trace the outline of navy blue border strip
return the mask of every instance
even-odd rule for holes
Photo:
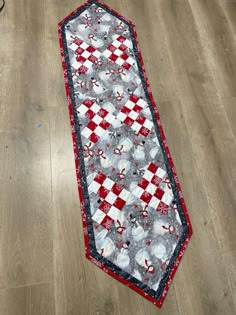
[[[137,46],[133,28],[127,21],[118,16],[112,11],[95,0],[93,0],[86,4],[75,13],[64,21],[61,26],[63,47],[67,71],[71,98],[73,107],[73,113],[75,125],[76,140],[79,154],[79,163],[80,167],[81,183],[84,199],[84,207],[86,211],[87,228],[89,237],[89,251],[90,255],[106,267],[110,269],[120,277],[132,283],[157,300],[161,298],[167,281],[171,271],[178,256],[181,248],[189,232],[186,219],[181,204],[178,190],[175,181],[161,137],[159,128],[157,124],[154,109],[151,102],[147,88],[146,83],[141,64],[139,59]],[[93,222],[91,217],[90,204],[88,189],[86,178],[85,168],[81,135],[79,123],[76,111],[76,106],[74,89],[67,45],[65,31],[65,27],[68,22],[76,18],[92,4],[95,4],[111,14],[115,16],[128,26],[130,33],[134,49],[134,52],[137,63],[140,76],[148,103],[150,108],[155,129],[156,135],[160,143],[168,175],[173,191],[174,197],[181,221],[182,222],[183,230],[181,237],[171,258],[165,273],[160,283],[157,291],[155,291],[145,284],[135,278],[115,265],[97,252],[95,242],[93,228]]]

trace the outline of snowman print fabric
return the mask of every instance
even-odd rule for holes
[[[150,90],[137,41],[134,25],[102,3],[93,0],[87,2],[58,24],[62,59],[71,122],[77,175],[84,231],[86,256],[98,266],[151,301],[158,306],[162,304],[174,274],[191,234],[191,227],[178,180],[160,122],[159,115]]]

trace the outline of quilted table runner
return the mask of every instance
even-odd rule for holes
[[[159,116],[145,72],[134,24],[126,19],[98,0],[89,0],[59,23],[59,36],[72,133],[77,177],[84,232],[86,257],[106,272],[136,291],[160,307],[165,297],[172,279],[192,232],[188,215],[170,154],[161,125]]]

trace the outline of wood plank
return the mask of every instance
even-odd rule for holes
[[[11,23],[19,27],[10,26],[3,46],[7,46],[7,54],[2,50],[4,64],[4,82],[0,99],[1,104],[0,125],[0,159],[1,165],[0,172],[0,220],[1,224],[0,237],[1,258],[0,263],[0,287],[5,288],[49,281],[53,279],[53,255],[52,232],[51,199],[50,152],[48,117],[45,89],[47,85],[47,75],[44,61],[45,57],[44,26],[43,21],[39,15],[33,16],[32,12],[40,11],[43,15],[44,1],[39,3],[29,1],[25,3],[27,10],[22,6],[23,2],[21,0],[18,7],[9,2],[3,12],[3,28]],[[32,28],[27,27],[28,23]]]
[[[236,1],[226,1],[224,0],[220,3],[222,3],[222,7],[226,16],[230,27],[232,32],[232,35],[234,39],[235,42],[236,40],[236,5]]]
[[[169,54],[174,73],[175,73],[176,81],[178,85],[177,88],[180,94],[197,99],[201,102],[204,101],[205,95],[216,95],[217,93],[216,85],[206,56],[203,47],[191,9],[187,1],[177,0],[172,1],[169,0],[165,1],[160,1],[158,13],[162,24],[162,31],[165,35],[167,49],[165,53]]]
[[[55,315],[54,295],[53,294],[54,290],[53,283],[44,283],[46,284],[41,284],[29,286],[8,289],[0,290],[0,313],[3,315],[46,315]]]
[[[210,0],[203,0],[197,1],[189,0],[193,13],[195,19],[196,19],[200,35],[204,44],[208,58],[217,86],[220,95],[225,97],[236,96],[236,61],[235,57],[236,49],[236,44],[234,40],[234,36],[231,31],[230,24],[226,16],[219,0],[212,1]]]
[[[228,281],[229,281],[232,294],[235,306],[236,308],[236,251],[231,251],[233,252],[228,252],[223,254],[224,263],[227,274]]]
[[[236,126],[235,122],[236,118],[236,98],[226,97],[228,98],[222,98],[222,100],[227,116],[228,119],[230,124],[230,127],[232,131],[234,137],[236,140]]]

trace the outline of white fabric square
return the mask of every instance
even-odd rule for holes
[[[155,196],[153,196],[150,201],[148,205],[151,207],[154,207],[152,208],[157,209],[158,206],[160,202],[159,198],[158,200]]]
[[[92,62],[91,61],[87,59],[83,64],[83,66],[84,66],[88,68],[90,68],[92,66]]]
[[[89,47],[84,41],[83,43],[81,43],[80,47],[84,49],[84,50]]]
[[[117,48],[121,45],[121,42],[117,40],[116,39],[113,43],[112,41],[112,45]]]
[[[144,100],[140,98],[137,102],[137,103],[140,107],[144,108],[147,104]]]
[[[158,187],[153,184],[151,182],[146,188],[145,190],[149,193],[153,195],[155,192],[157,188]]]
[[[149,181],[149,183],[152,179],[154,175],[155,174],[147,169],[144,174],[143,177],[145,179]]]
[[[92,121],[98,125],[103,121],[103,118],[98,115],[95,115],[92,119]]]
[[[120,192],[119,197],[125,201],[127,201],[129,199],[130,195],[130,193],[126,190],[124,189]]]
[[[126,60],[126,62],[130,64],[131,65],[133,65],[135,63],[134,59],[129,56]]]
[[[85,127],[82,131],[81,133],[84,137],[89,138],[89,137],[92,133],[92,130],[88,129],[90,128]]]
[[[166,171],[160,168],[158,168],[156,174],[159,178],[163,179],[165,177],[166,173]]]
[[[117,198],[117,194],[116,196],[111,190],[106,197],[105,200],[111,204],[115,204],[114,203]]]
[[[93,220],[100,224],[105,217],[106,215],[104,212],[99,209],[98,209],[92,217]]]
[[[137,122],[135,121],[132,125],[131,127],[134,131],[139,132],[142,126]]]
[[[89,185],[88,190],[90,192],[92,192],[97,193],[97,192],[101,186],[101,184],[95,181],[91,181],[93,182]]]
[[[68,47],[74,51],[76,51],[78,47],[78,45],[74,43],[73,43]]]
[[[107,50],[106,49],[103,53],[103,55],[107,58],[109,58],[112,53],[111,51]],[[93,52],[93,54],[94,54],[94,53]]]
[[[98,126],[97,126],[94,131],[98,136],[102,137],[104,135],[105,131],[102,127]]]
[[[143,126],[150,130],[152,129],[153,125],[153,124],[150,120],[146,119],[144,122]]]
[[[80,114],[85,114],[88,110],[88,108],[84,105],[83,104],[81,105],[77,108],[77,112]]]
[[[119,121],[124,121],[127,116],[125,113],[121,112],[117,115],[117,119],[121,120]]]
[[[122,43],[129,48],[133,47],[132,46],[132,44],[130,40],[126,39],[124,39],[126,40]]]
[[[115,62],[116,63],[121,66],[124,62],[124,60],[122,58],[118,57]]]
[[[81,55],[83,57],[87,59],[91,54],[91,53],[85,50]]]
[[[105,116],[105,120],[110,123],[112,123],[112,122],[115,118],[115,116],[110,113],[109,113]]]
[[[138,197],[139,198],[140,198],[144,191],[144,189],[138,186],[132,191],[132,194]]]
[[[136,120],[139,115],[138,113],[132,110],[128,115],[131,119]]]
[[[112,218],[112,219],[116,221],[119,217],[121,212],[121,211],[116,208],[117,207],[112,206],[108,212],[107,215]]]
[[[75,62],[74,60],[74,63],[72,65],[73,68],[77,70],[81,65],[81,63],[76,60]]]
[[[172,196],[167,193],[165,193],[162,198],[162,202],[168,205],[170,205],[170,203],[171,203],[173,198],[172,197]]]
[[[133,109],[133,108],[135,105],[135,103],[130,100],[128,100],[125,105],[127,108],[132,109]]]
[[[123,53],[122,50],[118,49],[116,49],[113,53],[118,56],[119,56]]]
[[[91,54],[94,56],[98,58],[101,54],[98,50],[96,50]]]
[[[106,178],[102,185],[106,188],[106,189],[111,190],[112,186],[113,188],[114,182],[115,181],[110,180],[112,179]]]
[[[95,103],[89,108],[93,111],[93,112],[97,114],[98,112],[101,108],[100,106]]]

